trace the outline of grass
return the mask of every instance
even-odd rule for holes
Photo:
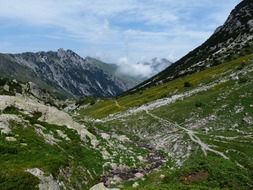
[[[85,144],[80,140],[80,136],[74,131],[63,126],[52,125],[45,122],[42,122],[37,120],[41,113],[35,113],[33,117],[29,116],[23,114],[13,107],[9,107],[8,109],[5,109],[5,113],[19,115],[25,118],[30,123],[25,126],[14,121],[9,124],[11,124],[12,134],[15,134],[16,142],[7,142],[5,139],[6,135],[2,134],[0,136],[0,166],[1,170],[0,175],[0,189],[35,189],[38,182],[37,178],[24,171],[29,168],[39,168],[47,174],[51,174],[55,177],[60,177],[64,182],[68,183],[68,186],[74,188],[78,188],[78,183],[86,183],[91,186],[97,183],[100,179],[103,168],[102,166],[103,160],[99,152],[91,148],[90,144]],[[66,141],[62,140],[56,145],[47,144],[44,139],[36,134],[34,124],[40,124],[45,128],[44,133],[53,134],[55,138],[60,139],[55,130],[61,130],[72,140]],[[60,169],[68,169],[71,173],[69,178],[60,175]],[[22,144],[26,144],[28,146],[23,146]],[[90,171],[91,175],[87,172]]]
[[[7,107],[2,113],[18,115],[29,122],[22,124],[11,121],[12,134],[15,134],[16,142],[6,142],[4,133],[0,135],[0,189],[36,189],[38,179],[26,172],[26,168],[40,168],[47,174],[51,174],[64,182],[66,186],[75,189],[82,187],[86,189],[99,182],[103,173],[103,164],[108,161],[129,166],[131,168],[145,168],[147,163],[138,161],[137,156],[147,156],[149,151],[140,147],[140,143],[156,146],[160,139],[166,140],[172,133],[180,136],[177,140],[183,151],[188,145],[192,146],[190,157],[186,159],[182,167],[176,167],[175,162],[180,158],[168,156],[167,153],[173,153],[174,144],[165,144],[160,148],[164,156],[171,160],[160,169],[145,176],[145,180],[138,180],[139,185],[136,189],[144,190],[183,189],[194,189],[198,190],[211,189],[219,190],[230,189],[235,190],[240,189],[244,190],[253,189],[253,158],[253,149],[252,138],[253,130],[252,125],[244,121],[244,117],[253,117],[252,99],[253,91],[253,73],[251,70],[247,75],[239,76],[239,80],[230,80],[206,91],[151,111],[154,115],[184,126],[196,126],[192,129],[202,142],[209,144],[211,148],[224,153],[229,159],[227,160],[209,151],[206,157],[196,143],[192,142],[186,132],[172,127],[165,126],[144,112],[137,113],[121,120],[116,120],[101,124],[88,124],[88,130],[95,134],[100,143],[113,157],[108,160],[104,160],[98,149],[93,149],[89,143],[81,142],[79,135],[74,131],[63,126],[52,125],[38,120],[41,116],[41,112],[35,112],[32,116],[26,115],[13,106]],[[139,92],[114,99],[100,101],[86,109],[80,110],[80,117],[86,115],[97,118],[101,118],[113,113],[126,110],[160,98],[187,91],[201,84],[206,84],[228,75],[237,70],[245,70],[252,67],[253,54],[228,63],[222,64],[194,74]],[[56,145],[51,145],[45,142],[44,138],[36,134],[36,123],[44,127],[43,132],[62,140]],[[116,134],[125,135],[133,141],[127,142],[121,142],[112,136]],[[56,130],[60,130],[69,136],[70,141],[66,141],[59,137]],[[102,132],[110,134],[110,144],[100,136]],[[122,184],[124,189],[132,189],[133,180]],[[62,168],[72,174],[67,177],[59,173]],[[215,119],[202,123],[200,123],[211,115],[215,115]],[[216,136],[233,137],[239,137],[234,139],[220,138]],[[237,113],[237,106],[243,106],[243,110]],[[110,167],[105,167],[106,171],[109,172]],[[27,146],[22,146],[21,142],[27,144]],[[164,174],[164,178],[159,177]]]
[[[253,130],[252,125],[244,121],[245,116],[253,118],[252,98],[253,92],[253,72],[251,71],[243,76],[240,76],[238,80],[230,80],[206,91],[202,92],[169,105],[164,106],[151,111],[149,111],[155,115],[183,126],[196,126],[192,129],[202,142],[207,143],[212,148],[225,154],[229,159],[227,160],[209,151],[207,156],[204,155],[196,143],[191,142],[188,135],[184,135],[182,130],[178,131],[177,134],[182,133],[182,142],[186,147],[189,143],[193,148],[190,156],[184,163],[182,167],[173,169],[165,167],[146,176],[144,181],[138,180],[139,186],[134,189],[143,190],[160,190],[167,189],[171,190],[184,189],[202,190],[206,189],[225,190],[235,190],[240,189],[244,190],[253,189],[253,175],[252,171],[253,167],[253,147],[252,138]],[[122,131],[131,134],[139,134],[146,143],[159,142],[155,137],[163,139],[162,135],[166,135],[170,137],[171,128],[164,126],[156,120],[150,117],[145,112],[141,112],[125,118],[108,122],[103,125],[108,129]],[[189,176],[199,174],[208,172],[208,177],[200,177],[199,180],[185,181]],[[240,68],[236,64],[230,69],[235,71],[244,69],[248,71],[253,68],[249,63]],[[123,184],[123,189],[133,189],[132,185],[134,182],[130,181]],[[165,144],[166,146],[161,148],[170,153],[174,151],[171,147],[165,147],[170,145]],[[213,115],[215,116],[213,120],[206,119]],[[237,111],[239,106],[244,108],[240,111]],[[162,180],[160,177],[161,174],[166,176]],[[248,80],[240,80],[241,77]],[[234,139],[228,139],[231,137],[237,137]],[[223,136],[224,138],[218,137]]]
[[[247,190],[252,188],[253,184],[251,178],[252,172],[249,172],[235,165],[232,161],[223,159],[216,156],[210,155],[206,157],[200,152],[195,152],[185,163],[183,167],[172,170],[167,168],[163,168],[159,171],[150,174],[146,176],[144,181],[140,180],[138,182],[140,186],[135,189],[140,190],[189,190],[187,189],[196,190],[206,190],[213,189],[217,190],[234,189]],[[132,184],[135,182],[127,182],[122,189],[127,190],[133,189]],[[190,175],[194,175],[200,174],[197,179],[188,180]],[[204,171],[208,176],[202,176]],[[164,178],[159,177],[164,174]]]
[[[208,83],[218,78],[223,76],[226,72],[238,69],[251,63],[252,58],[253,60],[253,54],[249,55],[217,66],[212,67],[200,72],[177,79],[161,85],[146,89],[142,91],[131,94],[126,95],[115,99],[102,100],[96,103],[96,104],[85,109],[81,109],[79,112],[81,116],[86,115],[95,118],[102,118],[114,113],[126,110],[132,107],[137,107],[144,104],[155,100],[161,98],[168,97],[176,93],[180,93],[188,90],[197,86],[198,85]],[[185,87],[186,84],[191,84],[191,87]]]

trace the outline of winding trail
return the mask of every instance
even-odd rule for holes
[[[189,129],[183,127],[176,123],[174,123],[159,117],[151,113],[147,110],[146,109],[146,113],[153,118],[157,120],[164,125],[167,126],[171,127],[172,126],[176,127],[186,132],[189,137],[191,140],[192,141],[200,146],[204,154],[207,156],[207,151],[212,152],[228,160],[229,158],[223,153],[219,151],[215,150],[209,147],[211,146],[207,144],[202,141],[201,140],[195,133],[195,132]]]
[[[121,108],[122,108],[124,107],[120,105],[116,99],[115,102],[116,107]]]
[[[129,110],[112,114],[102,119],[97,119],[96,122],[104,123],[107,122],[123,118],[130,116],[134,114],[142,112],[148,110],[152,110],[174,103],[178,100],[182,100],[185,98],[190,97],[201,92],[207,91],[208,90],[220,84],[224,83],[228,81],[228,79],[221,79],[223,80],[218,80],[211,83],[207,85],[201,86],[198,87],[194,89],[180,94],[176,94],[170,97],[166,98],[159,99],[154,101],[147,104],[145,104],[139,107],[130,108]],[[117,105],[117,103],[115,100],[115,104]]]

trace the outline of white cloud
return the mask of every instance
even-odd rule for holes
[[[118,72],[123,73],[121,74],[129,75],[133,77],[139,77],[144,78],[152,75],[153,73],[153,71],[150,65],[146,65],[143,63],[134,64],[129,62],[128,58],[124,57],[123,57],[118,60],[118,65],[119,67]]]
[[[8,25],[19,26],[17,27],[33,26],[52,29],[53,32],[37,34],[33,35],[43,36],[52,40],[61,39],[63,40],[70,39],[83,45],[76,48],[77,52],[83,55],[102,55],[110,61],[116,61],[121,57],[127,57],[128,62],[134,63],[142,58],[147,59],[154,57],[164,57],[176,59],[183,55],[206,39],[218,25],[222,24],[230,10],[240,1],[238,0],[223,1],[213,0],[105,0],[46,0],[0,0],[0,27]],[[15,44],[22,46],[25,52],[26,44]],[[18,35],[26,35],[29,37],[30,34],[15,34]],[[37,47],[40,42],[38,37]],[[201,18],[197,14],[201,14]]]

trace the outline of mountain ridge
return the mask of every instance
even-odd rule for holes
[[[12,66],[7,66],[9,61],[10,62],[18,67],[23,68],[21,69],[25,74],[27,71],[27,77],[24,74],[21,78],[26,78],[26,82],[30,81],[34,82],[35,78],[45,83],[54,88],[60,89],[61,93],[65,93],[68,96],[91,96],[104,97],[113,96],[121,93],[130,87],[127,85],[129,84],[121,79],[111,75],[96,65],[79,56],[79,55],[72,51],[68,50],[59,49],[57,52],[51,51],[46,52],[42,51],[37,53],[29,52],[17,54],[1,54],[4,60],[0,64],[7,69]],[[4,75],[4,77],[12,76],[13,73],[7,71]],[[28,73],[32,73],[33,78],[29,76],[32,75]]]
[[[164,83],[184,75],[190,74],[221,63],[227,61],[234,59],[240,56],[246,55],[251,52],[253,41],[253,1],[248,0],[244,0],[236,6],[231,12],[228,18],[224,24],[216,29],[212,36],[201,45],[195,49],[191,51],[186,55],[163,71],[135,87],[127,92],[131,93],[138,90]]]

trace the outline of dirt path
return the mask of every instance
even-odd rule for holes
[[[119,104],[117,100],[115,100],[115,103],[116,107],[121,108],[125,108]]]
[[[168,105],[174,103],[178,100],[182,100],[185,98],[190,97],[201,92],[206,91],[220,84],[224,83],[228,81],[227,79],[222,79],[224,80],[218,80],[209,84],[204,86],[200,86],[190,91],[179,94],[174,95],[170,97],[156,100],[147,104],[145,104],[139,107],[132,108],[126,111],[117,113],[116,114],[112,114],[100,120],[96,120],[97,122],[101,122],[103,123],[111,121],[118,119],[124,118],[143,111],[149,110],[153,110],[163,106]],[[116,105],[121,107],[115,100],[115,103]]]

